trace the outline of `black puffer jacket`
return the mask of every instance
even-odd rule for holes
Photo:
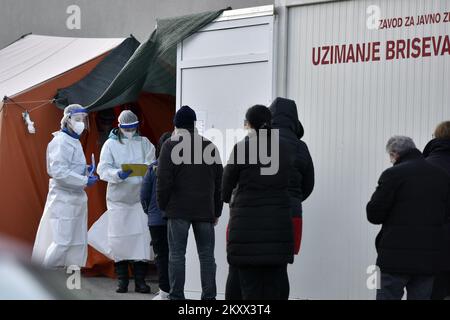
[[[228,228],[227,257],[230,265],[239,266],[272,266],[283,265],[293,262],[293,230],[290,213],[288,185],[290,169],[290,160],[284,156],[279,157],[279,168],[277,173],[273,175],[261,175],[262,166],[259,159],[256,164],[249,164],[249,144],[254,142],[259,137],[255,134],[251,134],[235,146],[225,169],[222,184],[222,197],[225,202],[230,203],[230,218]],[[236,163],[237,152],[241,147],[245,148],[245,160],[243,164]],[[287,151],[284,142],[280,142],[279,155],[285,155]]]
[[[444,234],[444,227],[446,216],[450,209],[450,184],[448,178],[437,168],[426,161],[419,150],[413,149],[400,157],[394,166],[384,171],[379,180],[378,186],[367,206],[367,216],[369,221],[374,224],[382,224],[382,228],[376,239],[376,244],[378,255],[377,264],[383,272],[409,274],[434,274],[442,270],[443,264]]]
[[[286,142],[291,156],[292,166],[292,170],[290,174],[289,187],[290,197],[291,195],[292,216],[302,216],[302,202],[306,200],[312,192],[314,187],[314,166],[306,143],[300,140],[304,134],[304,129],[298,118],[297,108],[296,103],[292,100],[281,98],[276,98],[270,107],[272,114],[272,127],[280,130],[280,137],[282,141]]]
[[[430,141],[425,148],[423,153],[426,158],[427,162],[438,167],[444,171],[448,175],[450,180],[450,140],[436,139]],[[450,217],[448,217],[446,225],[445,239],[444,260],[444,269],[449,272],[450,268]]]

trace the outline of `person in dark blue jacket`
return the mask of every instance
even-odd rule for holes
[[[169,252],[167,234],[167,222],[163,217],[163,213],[159,208],[156,199],[156,185],[158,161],[157,159],[150,166],[143,180],[141,191],[141,203],[145,213],[148,215],[148,224],[152,240],[152,244],[156,259],[156,263],[158,271],[159,293],[153,300],[169,300],[170,285],[168,271],[168,262]],[[164,142],[171,137],[171,133],[166,131],[160,138],[156,150],[156,158],[158,159],[161,148]]]

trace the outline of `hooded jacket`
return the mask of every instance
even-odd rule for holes
[[[291,156],[292,172],[290,173],[289,188],[290,199],[293,217],[302,215],[302,202],[306,200],[312,192],[314,187],[314,169],[313,162],[306,144],[300,140],[304,134],[304,130],[302,125],[298,118],[297,108],[296,103],[292,100],[281,98],[276,98],[270,107],[272,114],[272,128],[279,129],[280,135],[280,139],[286,143],[289,149],[289,155]]]

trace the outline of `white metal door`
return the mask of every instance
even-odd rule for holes
[[[188,105],[196,111],[199,130],[203,132],[212,128],[220,130],[225,138],[227,129],[243,129],[245,111],[254,104],[269,104],[273,97],[273,5],[227,12],[210,25],[181,43],[178,48],[177,67],[177,109],[183,105]],[[224,206],[223,214],[216,229],[215,258],[216,256],[218,298],[223,298],[228,268],[226,257],[225,231],[229,215],[228,206]],[[201,290],[199,262],[194,238],[191,230],[189,237],[186,259],[186,297],[199,298]],[[213,141],[220,150],[223,164],[228,160],[226,141]]]

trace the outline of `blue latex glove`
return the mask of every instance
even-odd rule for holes
[[[98,181],[98,177],[96,176],[88,176],[88,180],[87,185],[89,187],[93,185]]]
[[[91,164],[93,165],[88,165],[88,170],[89,176],[93,176],[93,175],[95,172],[96,168],[95,164]]]
[[[134,171],[132,170],[128,170],[126,171],[119,171],[118,174],[119,178],[123,180],[127,179],[131,174]]]

